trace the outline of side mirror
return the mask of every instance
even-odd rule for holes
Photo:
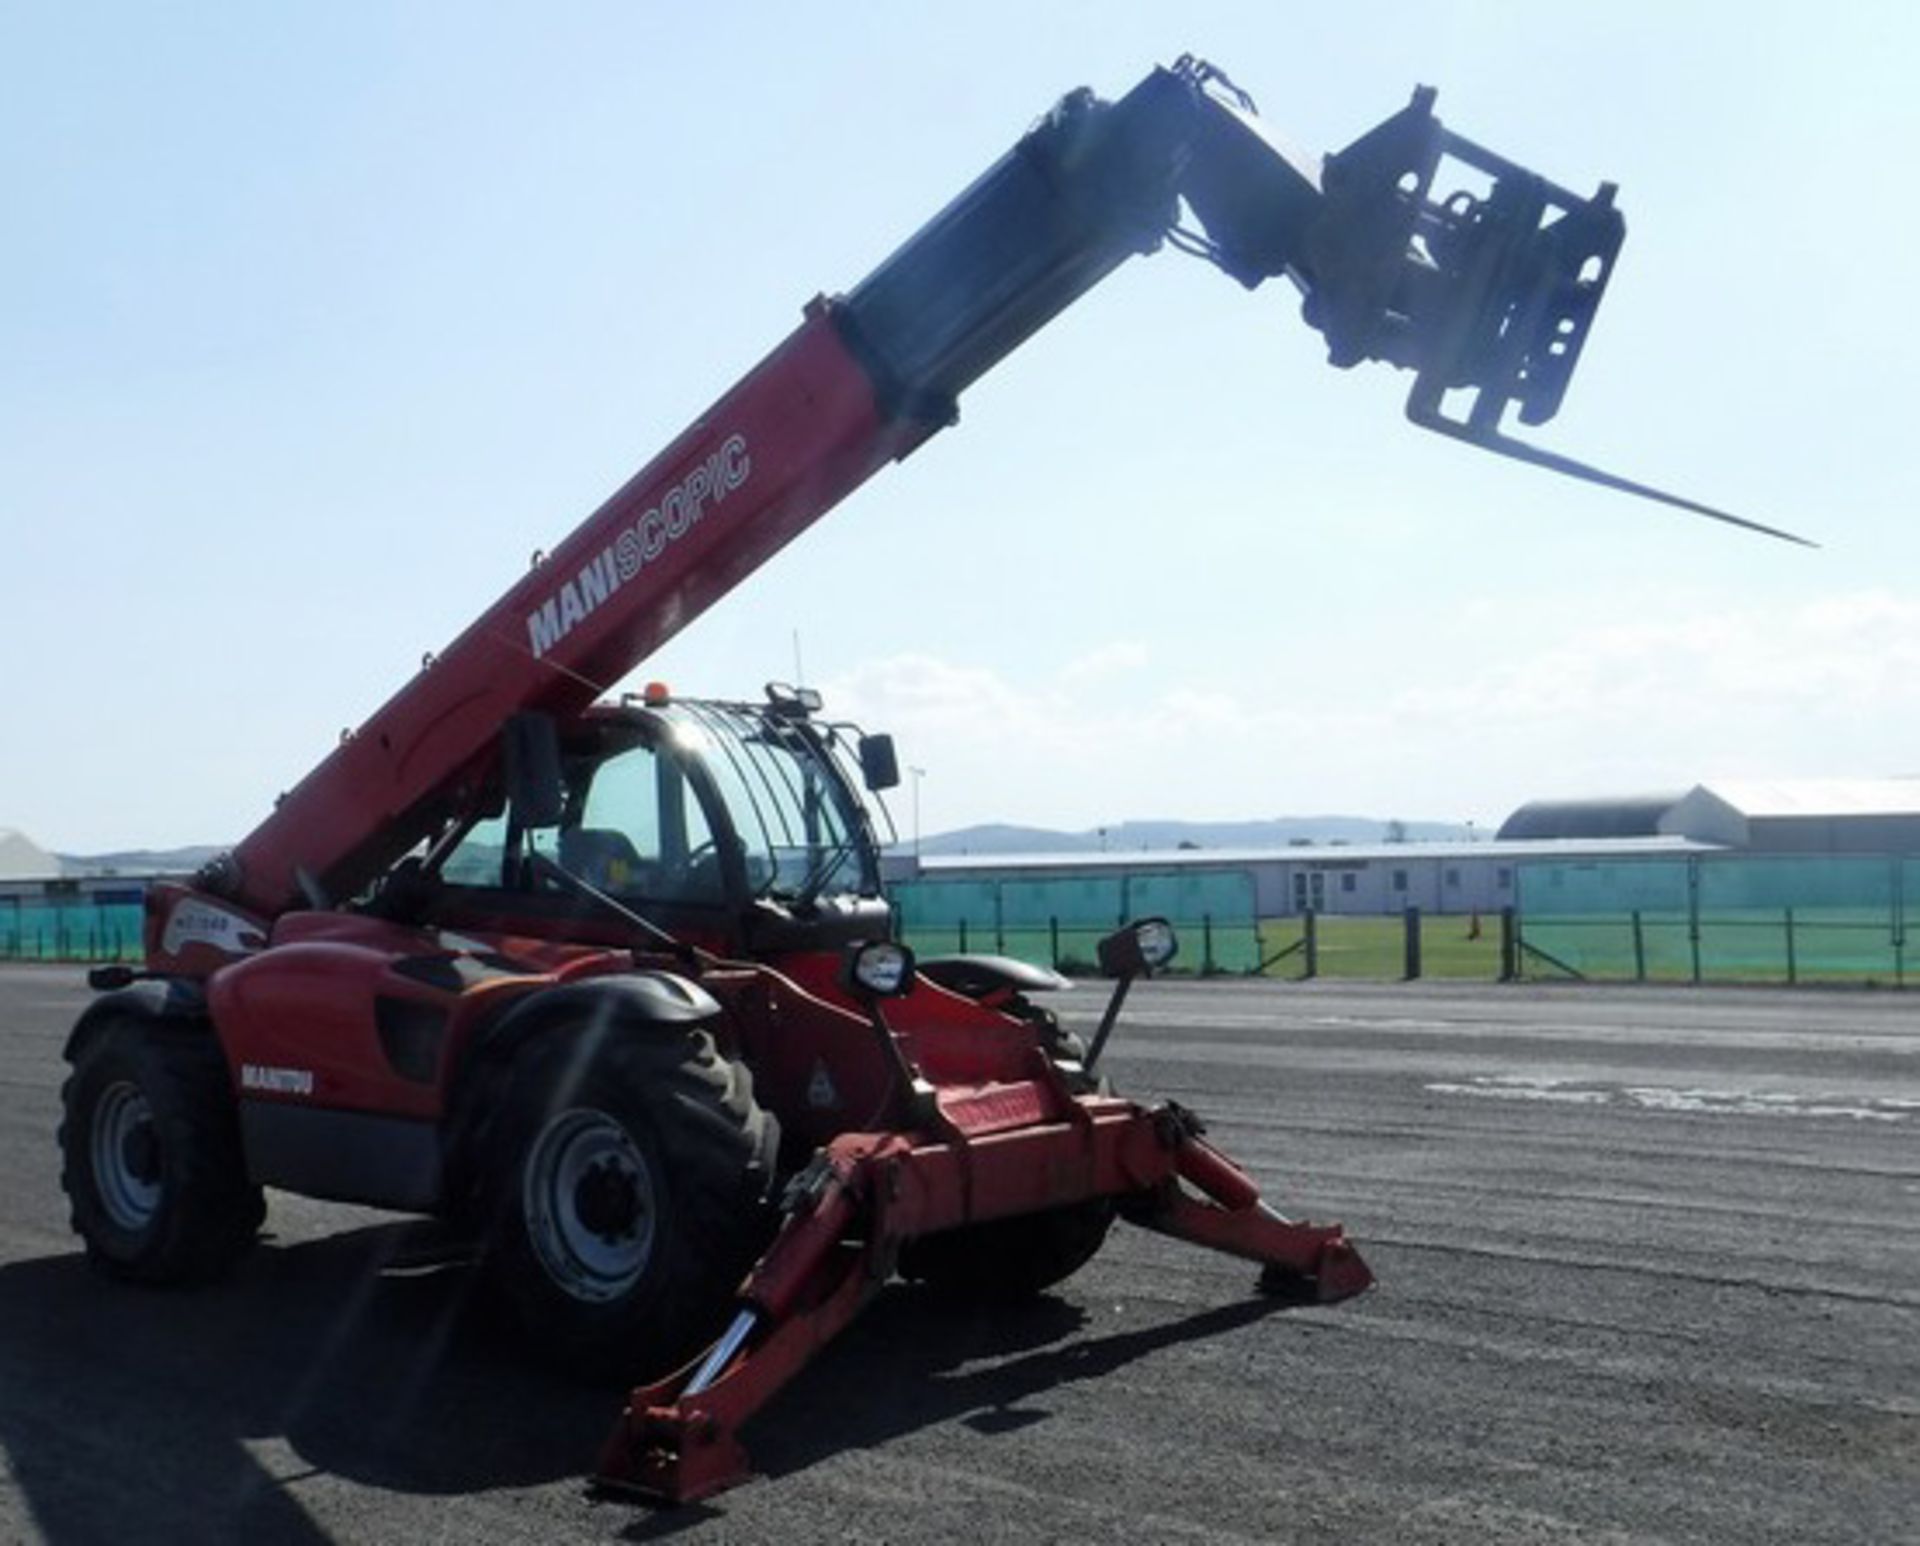
[[[1136,921],[1100,941],[1097,950],[1101,971],[1106,977],[1123,979],[1153,972],[1171,961],[1177,952],[1177,938],[1170,922],[1163,918],[1155,917]]]
[[[1134,921],[1098,942],[1097,953],[1102,974],[1115,980],[1114,991],[1081,1064],[1084,1072],[1090,1075],[1096,1066],[1134,979],[1153,972],[1172,960],[1177,951],[1177,938],[1170,922],[1159,916]]]
[[[565,794],[557,730],[550,716],[527,712],[513,715],[506,721],[502,734],[503,777],[513,818],[523,828],[550,828],[559,825],[564,813]]]
[[[869,791],[879,792],[896,787],[900,784],[900,773],[893,738],[888,734],[863,735],[857,745],[863,781]]]

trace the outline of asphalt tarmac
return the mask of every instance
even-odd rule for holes
[[[1920,1542],[1920,997],[1887,993],[1169,982],[1136,987],[1109,1061],[1123,1091],[1193,1106],[1285,1212],[1345,1220],[1382,1282],[1361,1301],[1287,1310],[1254,1296],[1249,1267],[1121,1226],[1095,1263],[1033,1307],[985,1314],[895,1287],[746,1432],[762,1476],[706,1504],[666,1512],[588,1498],[581,1481],[618,1402],[567,1384],[524,1359],[477,1303],[469,1271],[407,1267],[414,1229],[385,1215],[271,1195],[270,1236],[231,1281],[197,1292],[131,1291],[91,1275],[67,1230],[54,1147],[61,1039],[85,995],[77,971],[10,967],[0,987],[0,1541],[756,1541],[1897,1542]],[[1091,986],[1065,996],[1068,1022],[1090,1027],[1102,1000]]]

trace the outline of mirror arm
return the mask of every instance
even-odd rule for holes
[[[1082,1062],[1082,1067],[1086,1074],[1091,1076],[1117,1019],[1135,976],[1130,973],[1120,977],[1116,982],[1113,994],[1108,1003],[1094,1037]]]

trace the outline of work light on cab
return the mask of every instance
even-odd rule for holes
[[[819,712],[823,706],[822,696],[817,689],[770,681],[765,687],[767,699],[775,711],[802,717]]]

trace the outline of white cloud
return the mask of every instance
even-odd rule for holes
[[[899,735],[904,759],[929,769],[922,794],[927,831],[994,819],[1081,828],[1130,817],[1244,817],[1337,812],[1418,818],[1495,820],[1529,797],[1673,787],[1723,776],[1883,775],[1920,765],[1911,725],[1920,724],[1920,603],[1877,589],[1822,596],[1782,609],[1701,605],[1701,596],[1655,595],[1633,620],[1485,617],[1444,647],[1406,653],[1392,690],[1341,673],[1377,674],[1379,656],[1351,663],[1301,650],[1252,675],[1152,686],[1144,647],[1117,643],[1015,681],[984,667],[910,654],[867,661],[827,685],[830,706]]]
[[[1081,683],[1142,671],[1150,661],[1150,651],[1142,644],[1131,641],[1119,641],[1102,646],[1067,663],[1057,674],[1064,683]]]
[[[1509,661],[1456,682],[1414,687],[1395,700],[1398,714],[1430,718],[1466,716],[1479,721],[1512,723],[1573,718],[1597,726],[1642,725],[1709,714],[1721,718],[1751,717],[1757,722],[1789,712],[1829,714],[1841,706],[1878,712],[1920,700],[1920,604],[1877,591],[1825,597],[1779,612],[1748,608],[1682,614],[1655,604],[1653,616],[1629,623],[1579,626],[1547,647],[1529,651],[1522,633],[1507,652]]]

